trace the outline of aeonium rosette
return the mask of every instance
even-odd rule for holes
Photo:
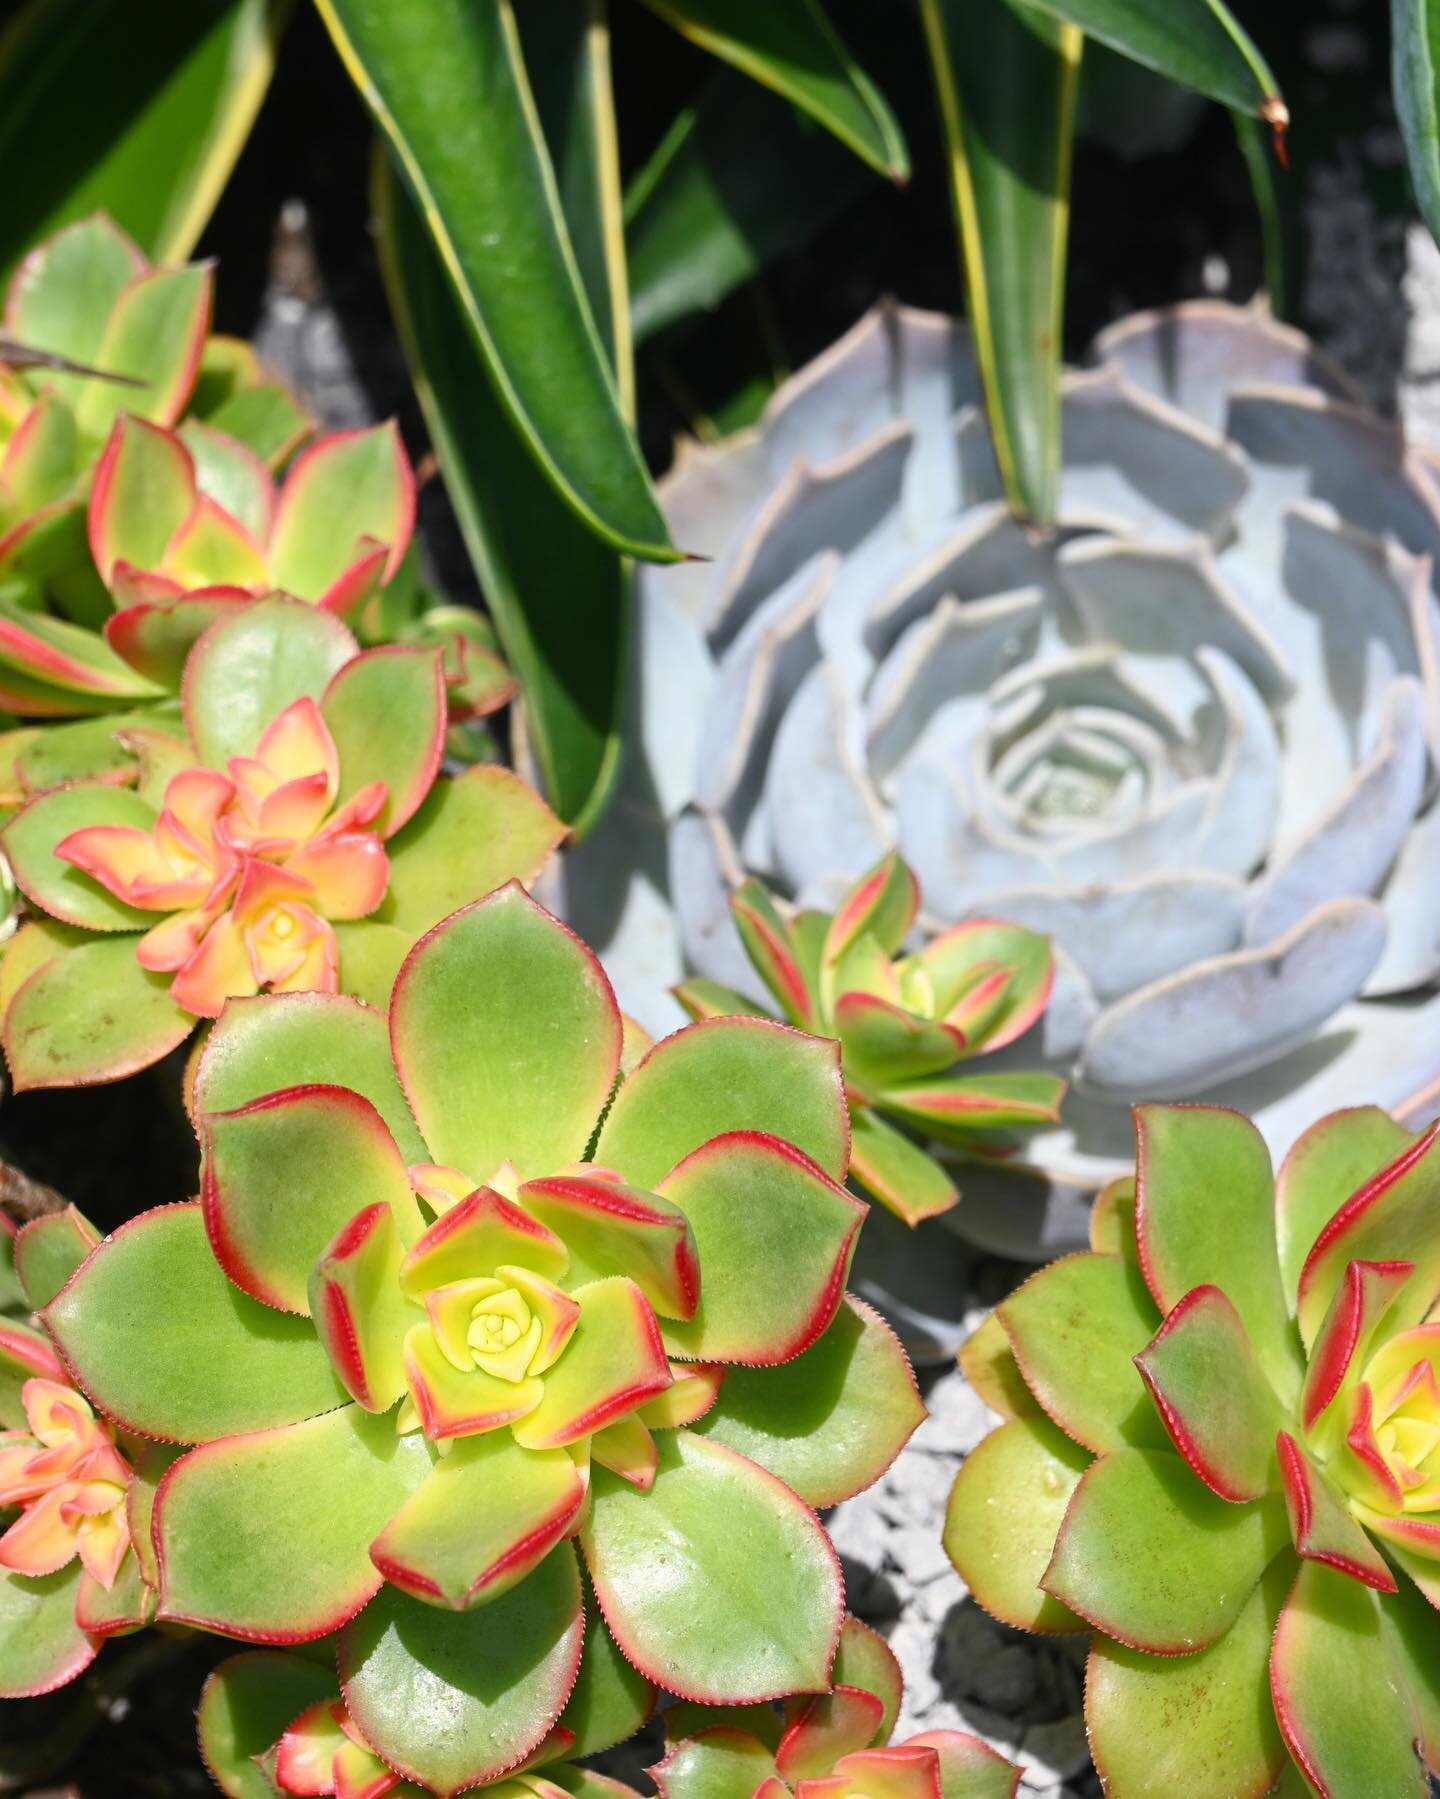
[[[166,1475],[155,1513],[161,1615],[260,1642],[289,1643],[335,1632],[349,1716],[391,1769],[445,1791],[495,1776],[537,1749],[570,1691],[582,1647],[577,1535],[608,1631],[640,1673],[692,1698],[732,1704],[825,1687],[842,1614],[838,1564],[813,1511],[873,1481],[923,1412],[903,1352],[879,1318],[843,1293],[863,1205],[843,1190],[849,1135],[835,1046],[763,1020],[724,1018],[686,1028],[636,1060],[607,980],[588,950],[513,883],[445,920],[416,945],[395,981],[388,1019],[339,995],[281,995],[229,1002],[198,1063],[192,1102],[205,1151],[202,1201],[143,1214],[101,1245],[43,1314],[68,1363],[105,1412],[141,1434],[197,1445]]]
[[[884,1639],[855,1619],[847,1616],[838,1645],[830,1691],[790,1698],[782,1711],[751,1710],[739,1718],[724,1709],[680,1704],[664,1713],[668,1747],[666,1757],[649,1771],[664,1799],[937,1799],[1014,1799],[1021,1771],[971,1734],[946,1728],[916,1734],[897,1744],[890,1741],[903,1696],[902,1670]]]
[[[148,1536],[149,1504],[169,1456],[162,1449],[123,1436],[77,1391],[48,1341],[23,1321],[0,1316],[0,1698],[29,1698],[65,1684],[90,1664],[105,1637],[137,1630],[153,1616],[156,1580]],[[72,1207],[27,1223],[13,1240],[13,1270],[21,1301],[28,1309],[48,1302],[98,1241],[97,1232]]]
[[[1007,1420],[971,1454],[957,1478],[946,1523],[946,1546],[980,1603],[1008,1623],[1041,1631],[1095,1631],[1085,1685],[1091,1747],[1107,1791],[1118,1797],[1177,1791],[1203,1799],[1306,1789],[1334,1799],[1425,1795],[1440,1758],[1440,1126],[1416,1138],[1374,1107],[1332,1113],[1302,1135],[1273,1180],[1265,1144],[1247,1119],[1218,1107],[1139,1107],[1137,1175],[1107,1189],[1095,1211],[1094,1252],[1065,1258],[1026,1281],[982,1326],[961,1357],[972,1382]]]
[[[17,1088],[114,1079],[158,1060],[233,997],[261,990],[347,992],[385,1005],[394,973],[416,938],[452,908],[512,877],[533,879],[563,831],[539,797],[508,770],[479,766],[452,780],[439,774],[447,716],[440,651],[389,647],[362,652],[346,626],[327,610],[274,596],[217,619],[193,648],[184,671],[184,738],[153,728],[128,734],[141,763],[136,787],[81,781],[37,795],[7,826],[0,841],[35,917],[15,936],[0,972],[6,1053]]]
[[[868,1192],[909,1225],[951,1209],[959,1197],[953,1171],[927,1151],[926,1140],[974,1157],[1003,1154],[1013,1133],[1055,1119],[1066,1084],[1053,1074],[1010,1070],[978,1075],[954,1073],[958,1064],[1004,1047],[1024,1034],[1045,1009],[1054,976],[1048,939],[997,919],[974,919],[931,936],[910,954],[898,954],[917,926],[921,892],[909,867],[892,851],[848,890],[833,913],[785,908],[753,877],[731,894],[730,908],[747,956],[791,1024],[840,1041],[852,1132],[851,1176]],[[693,1018],[755,1012],[745,994],[697,976],[678,985],[675,995]]]

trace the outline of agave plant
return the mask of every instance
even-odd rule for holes
[[[733,1704],[826,1687],[843,1611],[837,1561],[814,1512],[876,1479],[924,1414],[903,1352],[878,1318],[842,1291],[864,1205],[843,1189],[849,1134],[835,1046],[758,1019],[721,1019],[688,1027],[636,1059],[607,981],[584,946],[513,883],[449,918],[418,943],[396,979],[388,1017],[340,995],[296,994],[230,1001],[199,1059],[191,1102],[204,1149],[202,1200],[143,1213],[98,1247],[42,1314],[68,1366],[105,1413],[140,1435],[194,1446],[164,1477],[154,1515],[160,1617],[283,1646],[336,1632],[348,1714],[391,1769],[446,1793],[502,1774],[540,1747],[571,1690],[581,1658],[583,1598],[572,1539],[578,1536],[608,1633],[641,1675],[701,1701]]]
[[[763,884],[752,878],[730,897],[736,928],[753,966],[792,1026],[839,1040],[851,1120],[851,1175],[863,1189],[910,1225],[950,1209],[960,1197],[951,1174],[915,1138],[935,1138],[972,1156],[1004,1154],[1015,1132],[1055,1120],[1065,1083],[1048,1074],[958,1075],[950,1072],[959,1062],[1002,1047],[1024,1034],[1044,1010],[1053,978],[1048,940],[1020,927],[980,919],[952,928],[897,961],[897,952],[912,932],[920,904],[919,889],[909,868],[892,852],[857,882],[833,914],[804,910],[788,919]],[[678,986],[675,995],[693,1018],[751,1013],[756,1009],[736,991],[698,977]]]
[[[1006,1420],[962,1465],[946,1516],[945,1545],[981,1605],[1017,1628],[1094,1633],[1085,1683],[1090,1746],[1108,1794],[1179,1792],[1205,1799],[1308,1790],[1336,1799],[1426,1795],[1440,1752],[1440,1126],[1416,1138],[1375,1107],[1332,1113],[1302,1135],[1274,1179],[1264,1141],[1246,1118],[1218,1107],[1139,1107],[1136,1175],[1108,1187],[1094,1215],[1094,1251],[1065,1258],[1030,1278],[980,1327],[962,1356],[970,1380]]]
[[[0,1317],[0,1699],[32,1697],[62,1686],[88,1667],[105,1638],[139,1629],[154,1613],[156,1574],[147,1536],[155,1486],[170,1458],[162,1449],[118,1433],[78,1392],[47,1339],[22,1320]],[[18,1306],[26,1312],[48,1303],[99,1239],[95,1230],[73,1207],[29,1222],[10,1240],[9,1259]]]
[[[206,1681],[198,1712],[200,1749],[215,1782],[232,1799],[271,1799],[274,1794],[345,1799],[415,1799],[434,1790],[401,1778],[369,1745],[341,1695],[337,1675],[321,1663],[293,1653],[254,1650],[222,1662]],[[540,1749],[498,1779],[489,1790],[498,1799],[637,1799],[630,1788],[606,1776],[562,1762],[561,1756],[596,1753],[629,1735],[653,1707],[655,1689],[620,1662],[599,1685],[588,1679],[572,1696]]]
[[[666,1711],[667,1755],[649,1771],[664,1799],[860,1799],[881,1793],[888,1799],[1014,1799],[1021,1771],[973,1735],[945,1728],[921,1733],[894,1744],[890,1740],[903,1696],[902,1671],[884,1639],[852,1617],[847,1617],[840,1637],[830,1692],[788,1699],[782,1712],[756,1708],[739,1715],[721,1708],[681,1704]]]
[[[971,1183],[961,1227],[1018,1253],[1084,1239],[1081,1198],[1124,1168],[1128,1101],[1208,1096],[1249,1106],[1271,1145],[1286,1147],[1310,1119],[1354,1092],[1397,1107],[1440,1071],[1433,875],[1440,839],[1428,772],[1440,725],[1433,559],[1440,548],[1435,476],[1302,339],[1261,312],[1203,302],[1124,322],[1099,339],[1093,367],[1066,377],[1057,530],[1036,537],[1006,512],[964,329],[941,317],[886,307],[779,390],[755,432],[680,453],[664,494],[674,537],[714,560],[641,571],[631,764],[611,822],[576,861],[568,913],[597,945],[629,1010],[654,1020],[658,993],[690,969],[762,997],[728,922],[728,892],[753,871],[806,907],[831,908],[860,873],[896,847],[916,872],[934,923],[1003,916],[1054,938],[1059,974],[1041,1037],[1050,1066],[1076,1082],[1062,1125],[1027,1140],[1030,1182]]]
[[[96,639],[112,605],[87,543],[87,503],[102,453],[122,413],[161,429],[176,428],[192,446],[226,443],[230,465],[276,469],[308,434],[311,422],[289,393],[266,377],[249,345],[208,334],[214,277],[206,265],[156,270],[109,220],[99,215],[67,227],[34,249],[18,266],[5,296],[4,327],[17,367],[0,351],[0,705],[27,716],[68,716],[112,709],[150,696],[150,684]]]
[[[441,651],[390,646],[362,652],[344,623],[325,609],[276,595],[225,613],[197,640],[185,666],[183,737],[152,728],[128,734],[142,764],[135,788],[84,780],[38,794],[5,827],[0,841],[25,897],[39,913],[11,940],[0,975],[5,1051],[17,1089],[111,1080],[149,1065],[186,1040],[198,1019],[215,1018],[229,997],[260,991],[346,991],[385,1005],[394,974],[415,939],[456,906],[513,877],[532,880],[564,832],[540,798],[507,769],[477,765],[454,780],[439,774],[447,718]]]

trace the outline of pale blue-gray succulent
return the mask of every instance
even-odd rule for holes
[[[1440,484],[1306,341],[1260,311],[1204,302],[1124,321],[1100,338],[1090,366],[1065,378],[1059,529],[1031,533],[1006,514],[965,328],[939,316],[883,307],[776,393],[758,429],[710,447],[683,446],[664,493],[676,537],[714,561],[641,573],[631,755],[616,808],[572,870],[572,911],[640,1019],[664,1022],[664,990],[688,968],[745,990],[754,985],[724,898],[745,871],[821,906],[894,844],[917,872],[931,919],[999,915],[1053,934],[1062,971],[1048,1015],[1014,1054],[1032,1064],[1038,1049],[1076,1084],[1060,1126],[1026,1141],[1027,1178],[968,1177],[956,1226],[1000,1247],[1049,1251],[1076,1238],[1080,1197],[1126,1165],[1129,1101],[1207,1096],[1250,1111],[1278,1151],[1314,1116],[1353,1102],[1405,1108],[1440,1071],[1440,807],[1431,802],[1440,723],[1440,619],[1430,561],[1440,550]]]

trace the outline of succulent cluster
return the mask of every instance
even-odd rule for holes
[[[608,983],[588,950],[514,884],[447,918],[406,959],[385,1013],[320,992],[232,1000],[207,1039],[190,1097],[205,1155],[202,1200],[146,1212],[99,1245],[42,1313],[68,1367],[108,1415],[139,1436],[193,1446],[164,1475],[153,1514],[161,1616],[262,1643],[291,1644],[335,1633],[349,1717],[390,1768],[443,1792],[497,1776],[537,1750],[574,1684],[584,1633],[577,1539],[606,1629],[640,1675],[697,1700],[734,1705],[826,1688],[842,1615],[838,1563],[812,1509],[859,1491],[888,1464],[923,1413],[904,1355],[884,1324],[843,1290],[864,1206],[844,1190],[849,1135],[836,1046],[759,1019],[712,1019],[644,1050],[626,1035]]]
[[[893,851],[844,895],[833,914],[804,909],[788,917],[762,883],[752,877],[729,899],[737,931],[751,963],[791,1025],[839,1041],[851,1121],[851,1175],[865,1190],[910,1225],[948,1210],[959,1196],[952,1174],[917,1139],[929,1139],[974,1157],[1002,1153],[1015,1132],[1056,1120],[1065,1082],[1046,1073],[953,1074],[956,1064],[1001,1048],[1023,1035],[1044,1011],[1053,978],[1049,941],[1033,932],[995,920],[974,920],[941,932],[904,957],[897,954],[913,933],[920,907],[920,892],[910,869]],[[697,976],[676,988],[676,996],[693,1018],[754,1013],[746,995]]]
[[[1332,1113],[1302,1135],[1274,1178],[1265,1144],[1249,1120],[1219,1107],[1139,1107],[1136,1174],[1107,1188],[1093,1215],[1094,1248],[1044,1268],[1001,1304],[965,1347],[968,1378],[1005,1420],[963,1464],[948,1509],[945,1544],[979,1602],[1008,1624],[1044,1632],[1094,1632],[1085,1691],[1091,1748],[1107,1791],[1118,1798],[1173,1790],[1207,1799],[1306,1788],[1335,1799],[1425,1794],[1440,1760],[1440,1145],[1436,1128],[1414,1137],[1373,1107]]]
[[[1064,378],[1057,529],[1030,533],[1004,506],[966,329],[940,316],[885,307],[779,389],[756,429],[709,446],[685,445],[663,494],[675,538],[711,560],[641,571],[628,773],[608,822],[575,862],[568,913],[606,961],[625,1005],[648,1022],[687,968],[761,997],[729,924],[727,897],[747,872],[823,910],[891,848],[914,868],[936,923],[1000,916],[1052,936],[1057,948],[1056,990],[1036,1047],[1075,1083],[1063,1122],[1026,1140],[1031,1181],[989,1193],[976,1181],[957,1220],[995,1245],[1032,1255],[1083,1240],[1083,1199],[1125,1166],[1128,1102],[1208,1096],[1249,1109],[1278,1153],[1316,1116],[1356,1094],[1397,1107],[1439,1073],[1433,886],[1440,809],[1431,804],[1430,760],[1440,739],[1434,558],[1440,550],[1440,499],[1433,471],[1306,341],[1261,311],[1202,302],[1123,322],[1098,340],[1092,367]]]
[[[22,926],[0,972],[4,1042],[13,1080],[20,1088],[113,1079],[162,1058],[233,998],[266,990],[355,993],[384,1006],[395,971],[415,940],[449,911],[510,878],[533,879],[563,833],[540,798],[506,769],[477,765],[455,779],[439,773],[448,718],[441,650],[388,646],[362,652],[346,625],[325,608],[274,595],[222,613],[199,637],[185,660],[182,715],[125,733],[122,748],[135,757],[135,785],[100,779],[73,782],[33,796],[0,834],[14,876],[38,916]]]

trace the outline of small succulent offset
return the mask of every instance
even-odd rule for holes
[[[1067,1257],[1030,1278],[979,1328],[961,1357],[972,1383],[1006,1420],[961,1467],[947,1512],[946,1547],[980,1603],[1009,1624],[1045,1632],[1094,1631],[1085,1690],[1090,1746],[1107,1791],[1118,1799],[1177,1791],[1202,1799],[1310,1790],[1333,1799],[1424,1797],[1440,1755],[1440,1126],[1416,1138],[1375,1107],[1332,1113],[1303,1134],[1273,1179],[1266,1145],[1246,1118],[1218,1107],[1139,1107],[1137,1174],[1106,1189],[1095,1211],[1093,1252]]]
[[[186,659],[182,737],[152,726],[125,734],[141,769],[135,788],[85,780],[36,795],[6,826],[0,840],[22,892],[39,913],[13,938],[0,971],[5,1051],[17,1088],[115,1079],[157,1061],[233,998],[262,990],[348,992],[385,1005],[394,974],[414,941],[449,911],[511,877],[532,880],[564,832],[542,801],[510,771],[479,765],[453,780],[440,774],[447,715],[441,650],[390,646],[362,652],[345,624],[325,609],[275,596],[226,613],[207,629]]]
[[[123,1436],[80,1395],[48,1341],[21,1319],[0,1316],[0,1699],[32,1697],[63,1685],[88,1667],[105,1637],[141,1628],[154,1612],[155,1577],[145,1532],[155,1485],[168,1457]],[[99,1240],[96,1231],[72,1208],[27,1223],[6,1246],[7,1276],[13,1276],[17,1303],[27,1311],[48,1301]]]
[[[956,1064],[1014,1042],[1042,1015],[1054,978],[1049,943],[1036,933],[995,920],[973,920],[932,937],[916,952],[898,956],[920,914],[920,891],[910,870],[893,851],[857,882],[832,915],[810,909],[788,916],[763,885],[752,877],[730,897],[736,929],[753,966],[792,1026],[839,1040],[851,1124],[851,1175],[863,1189],[910,1225],[950,1209],[959,1197],[951,1172],[915,1139],[927,1139],[972,1156],[1003,1153],[1015,1131],[1055,1121],[1065,1082],[1048,1073],[1007,1072],[976,1076],[950,1073]],[[699,976],[678,986],[676,996],[693,1018],[755,1012],[747,997]]]
[[[884,307],[777,392],[756,429],[711,446],[684,446],[663,494],[674,537],[713,559],[639,573],[630,752],[615,809],[576,859],[567,913],[605,960],[625,1007],[648,1024],[685,968],[760,997],[729,925],[727,893],[750,872],[807,907],[831,908],[862,871],[894,847],[914,869],[937,922],[1003,916],[1053,937],[1057,984],[1041,1033],[1049,1067],[1075,1077],[1063,1120],[1025,1142],[1032,1179],[972,1183],[958,1224],[1020,1254],[1084,1241],[1084,1199],[1125,1168],[1130,1101],[1208,1098],[1247,1106],[1277,1149],[1353,1092],[1398,1109],[1440,1072],[1440,938],[1433,919],[1440,822],[1430,771],[1440,747],[1440,492],[1434,472],[1305,340],[1261,311],[1203,302],[1117,324],[1095,345],[1095,366],[1065,377],[1057,530],[1040,537],[1017,525],[1004,504],[966,330],[940,316]]]
[[[847,1616],[837,1651],[831,1691],[788,1699],[783,1711],[754,1707],[742,1713],[683,1704],[666,1711],[667,1755],[650,1772],[664,1799],[936,1799],[1014,1799],[1021,1771],[973,1735],[946,1728],[917,1734],[898,1744],[889,1742],[904,1692],[900,1666],[883,1638]]]
[[[198,1714],[200,1748],[211,1775],[229,1799],[272,1799],[276,1793],[306,1799],[420,1799],[433,1790],[401,1778],[370,1747],[341,1696],[336,1675],[323,1664],[294,1653],[251,1651],[222,1662],[205,1683]],[[654,1707],[655,1690],[621,1663],[600,1686],[577,1690],[539,1749],[487,1788],[493,1799],[638,1799],[631,1789],[604,1775],[565,1763],[564,1756],[595,1753],[629,1736]]]
[[[604,975],[586,947],[513,883],[447,919],[417,944],[396,979],[388,1016],[334,994],[290,994],[229,1002],[199,1059],[190,1100],[205,1154],[201,1201],[143,1213],[99,1246],[42,1314],[70,1368],[106,1413],[140,1435],[194,1445],[165,1475],[154,1512],[161,1616],[259,1642],[291,1644],[335,1632],[349,1718],[392,1770],[445,1793],[504,1773],[539,1748],[571,1690],[581,1658],[582,1592],[572,1540],[578,1536],[608,1634],[639,1673],[693,1699],[730,1705],[826,1688],[843,1609],[837,1559],[811,1507],[832,1503],[876,1479],[924,1413],[895,1337],[843,1288],[864,1205],[844,1190],[849,1136],[836,1046],[753,1017],[695,1023],[637,1058]]]

